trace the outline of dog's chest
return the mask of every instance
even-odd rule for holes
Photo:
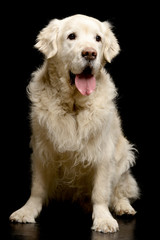
[[[61,105],[62,110],[67,114],[71,114],[72,116],[76,116],[82,111],[86,108],[86,104],[82,102],[77,102],[77,99],[76,101],[73,97],[73,99],[68,99],[68,102],[63,102]]]
[[[88,162],[82,163],[84,162],[76,162],[75,160],[75,156],[72,160],[72,156],[68,153],[69,154],[61,155],[61,156],[58,161],[59,162],[57,165],[57,172],[58,186],[62,188],[77,189],[83,189],[83,191],[86,187],[88,192],[88,187],[91,188],[95,169],[94,168],[92,164],[88,164]]]

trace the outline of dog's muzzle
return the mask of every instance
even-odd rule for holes
[[[71,85],[74,85],[74,83],[76,87],[82,95],[89,95],[95,90],[96,86],[96,80],[93,74],[92,75],[92,71],[91,66],[90,68],[89,66],[85,68],[82,73],[78,74],[73,74],[70,70],[70,81]]]

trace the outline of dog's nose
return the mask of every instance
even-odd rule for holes
[[[82,51],[82,57],[86,58],[85,59],[90,61],[91,60],[95,60],[97,56],[97,53],[95,49],[90,47],[86,48]]]

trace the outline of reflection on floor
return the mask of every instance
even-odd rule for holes
[[[149,219],[148,212],[144,210],[143,206],[141,204],[138,208],[136,205],[137,214],[133,217],[126,216],[118,217],[113,216],[118,220],[119,226],[119,231],[115,233],[109,233],[105,234],[97,232],[91,230],[92,222],[92,213],[84,213],[79,206],[66,203],[54,203],[43,209],[41,215],[37,220],[37,224],[32,224],[10,223],[7,216],[7,235],[5,239],[24,240],[48,240],[52,239],[61,240],[73,240],[71,239],[78,240],[140,240],[145,239],[145,233],[147,233],[146,236],[148,236],[150,228],[147,228],[147,224]],[[147,214],[145,217],[145,212]]]
[[[105,234],[93,231],[88,231],[88,235],[87,232],[83,231],[83,229],[79,228],[80,229],[76,232],[74,228],[72,232],[72,226],[68,232],[64,231],[63,226],[62,227],[61,232],[57,231],[56,227],[52,226],[52,229],[50,225],[48,230],[46,226],[39,224],[20,224],[10,223],[10,239],[36,240],[45,239],[43,240],[50,239],[75,239],[75,240],[79,239],[83,240],[87,239],[96,240],[135,240],[135,229],[136,219],[134,218],[135,219],[125,221],[123,220],[118,220],[120,228],[120,230],[116,233],[111,233]]]

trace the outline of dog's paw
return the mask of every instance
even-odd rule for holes
[[[14,212],[10,215],[9,220],[12,222],[27,223],[35,223],[35,219],[34,216],[33,211],[30,211],[32,210],[25,207],[22,207],[22,208]]]
[[[135,215],[136,213],[136,212],[133,207],[132,207],[128,201],[119,201],[116,205],[114,209],[117,216],[118,215],[120,216],[125,214],[130,215]]]
[[[104,220],[105,219],[95,219],[93,223],[92,230],[99,231],[97,232],[109,233],[113,233],[118,231],[119,229],[118,223],[117,222],[113,217],[110,217]]]

